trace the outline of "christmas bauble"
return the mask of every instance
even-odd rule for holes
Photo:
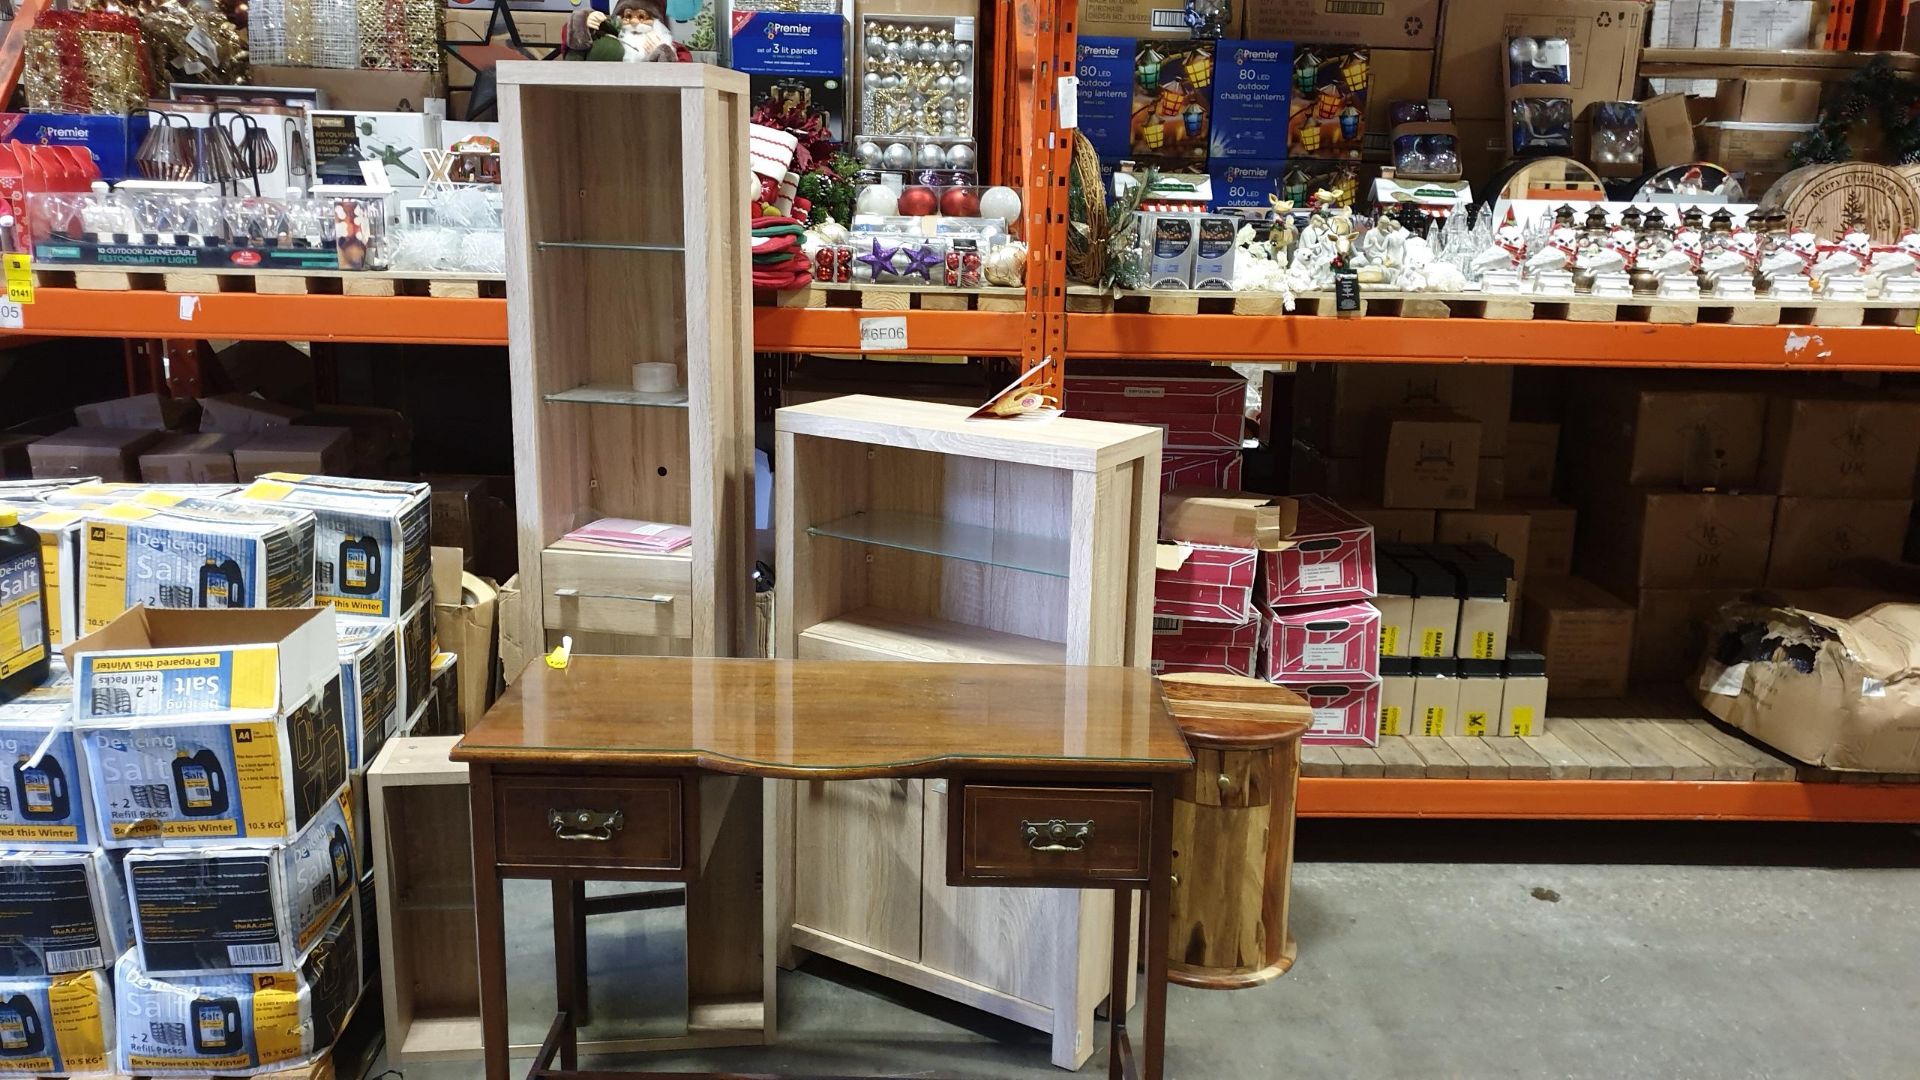
[[[944,62],[953,60],[954,54],[954,45],[950,42],[943,40],[935,45],[935,58]]]
[[[883,162],[886,168],[894,170],[905,170],[913,164],[914,157],[912,148],[902,142],[893,142],[886,146],[883,153]]]
[[[910,216],[924,216],[934,213],[938,204],[932,188],[916,186],[905,188],[900,194],[897,204],[898,214]]]
[[[954,88],[954,78],[943,74],[936,77],[934,81],[934,88],[938,95],[943,96],[950,94]]]
[[[865,46],[868,57],[880,57],[884,55],[885,49],[885,41],[879,34],[870,34],[865,39]]]
[[[1021,200],[1019,194],[1010,187],[996,186],[989,189],[981,195],[979,202],[980,215],[984,217],[995,218],[1005,221],[1010,227],[1016,223],[1021,213]]]
[[[972,44],[969,42],[956,42],[954,46],[954,58],[958,61],[963,63],[969,61],[972,55]]]
[[[922,39],[916,45],[915,54],[918,59],[928,61],[935,59],[937,50],[936,44],[930,40]]]
[[[947,152],[947,164],[954,169],[970,170],[974,167],[976,160],[973,148],[966,144],[956,144]]]
[[[951,81],[952,90],[958,94],[967,94],[971,92],[972,86],[972,77],[965,74],[958,74],[953,77]]]
[[[922,168],[938,168],[946,165],[946,155],[939,145],[931,143],[927,143],[920,146],[917,155],[917,163]]]
[[[943,215],[954,217],[973,217],[979,215],[979,198],[971,189],[964,187],[955,187],[945,190],[940,199],[940,208]]]
[[[859,143],[856,148],[856,157],[865,168],[878,168],[882,162],[882,149],[875,141],[867,140]]]
[[[891,188],[880,184],[871,184],[861,189],[856,199],[855,208],[856,213],[883,216],[894,216],[899,210],[899,198]]]

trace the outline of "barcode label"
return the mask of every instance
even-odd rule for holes
[[[51,950],[46,953],[46,967],[49,974],[58,974],[82,971],[103,967],[105,963],[104,951],[99,947],[92,948],[63,950]]]
[[[1386,5],[1383,0],[1325,0],[1325,13],[1332,15],[1351,15],[1380,16],[1384,14]]]
[[[229,964],[237,967],[250,966],[270,966],[280,964],[281,951],[278,943],[255,945],[228,945]]]
[[[129,795],[137,809],[152,811],[162,811],[170,808],[170,788],[164,784],[151,784],[149,785],[134,785],[129,788]]]
[[[187,1045],[186,1024],[178,1022],[154,1021],[149,1024],[150,1037],[154,1043],[165,1046],[182,1047]]]

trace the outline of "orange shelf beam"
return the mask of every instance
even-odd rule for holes
[[[755,307],[754,312],[754,349],[764,352],[859,352],[859,322],[868,317],[905,316],[908,320],[908,352],[990,356],[1021,356],[1031,316],[1024,312],[943,311],[891,311],[845,308],[795,308]]]
[[[1304,817],[1373,818],[1808,821],[1903,823],[1920,822],[1920,784],[1876,784],[1710,781],[1455,780],[1304,777],[1299,780],[1298,813]]]
[[[1409,361],[1591,366],[1711,367],[1822,370],[1920,370],[1920,339],[1911,328],[1697,325],[1367,317],[1351,319],[1299,316],[1176,315],[1071,313],[1066,317],[1069,356],[1135,359]]]

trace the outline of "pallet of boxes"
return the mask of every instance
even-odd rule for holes
[[[0,501],[33,503],[46,568],[48,623],[73,676],[0,707],[0,736],[32,801],[0,800],[0,847],[12,848],[0,877],[22,889],[0,893],[0,1033],[16,1023],[32,1053],[0,1054],[0,1075],[273,1076],[302,1080],[328,1073],[328,1051],[359,998],[364,961],[365,817],[353,782],[383,741],[426,708],[431,599],[425,573],[426,486],[277,474],[249,486],[68,483],[0,486]]]

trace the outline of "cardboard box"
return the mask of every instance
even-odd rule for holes
[[[1260,678],[1257,661],[1266,625],[1261,620],[1253,619],[1239,625],[1193,622],[1167,616],[1156,616],[1153,621],[1153,636],[1151,644],[1151,667],[1155,674],[1171,672],[1213,672]]]
[[[366,183],[359,165],[363,162],[382,163],[393,190],[390,216],[397,216],[398,203],[423,193],[429,173],[423,151],[439,147],[439,117],[418,111],[344,110],[314,110],[311,115],[316,171],[321,183],[360,185]]]
[[[1440,0],[1385,0],[1381,2],[1357,4],[1340,0],[1247,0],[1244,6],[1244,32],[1247,37],[1345,45],[1362,45],[1390,49],[1432,49],[1441,21]]]
[[[115,482],[139,481],[139,460],[141,453],[160,439],[162,434],[158,429],[72,427],[33,442],[27,448],[34,478],[92,478]]]
[[[98,826],[92,813],[88,779],[72,726],[72,689],[70,683],[36,688],[0,706],[0,762],[7,763],[3,784],[11,789],[10,797],[0,804],[0,847],[30,849],[92,848],[99,839]]]
[[[1289,114],[1293,82],[1295,47],[1289,40],[1242,40],[1229,38],[1218,41],[1213,79],[1208,164],[1209,174],[1225,177],[1221,169],[1244,162],[1256,168],[1286,159],[1290,139]],[[1214,208],[1241,202],[1237,189],[1238,171],[1225,190],[1214,192]],[[1239,219],[1227,218],[1230,233]]]
[[[295,608],[311,604],[314,525],[312,514],[149,492],[138,502],[121,503],[88,514],[83,528],[81,559],[86,581],[80,604],[81,625],[88,633],[99,629],[140,604],[158,608]]]
[[[55,976],[104,967],[128,947],[128,902],[114,865],[102,850],[86,852],[0,852],[0,978]]]
[[[1348,682],[1297,682],[1290,679],[1282,683],[1306,699],[1312,711],[1312,725],[1302,738],[1302,744],[1336,746],[1373,746],[1378,744],[1380,684],[1377,680]]]
[[[1598,587],[1577,577],[1537,579],[1528,583],[1523,620],[1525,638],[1545,655],[1549,696],[1554,698],[1619,697],[1626,693],[1634,633],[1634,608]]]
[[[1741,595],[1738,589],[1717,588],[1695,589],[1641,589],[1636,599],[1635,633],[1631,677],[1635,683],[1676,683],[1695,669],[1705,645],[1707,630],[1722,604]]]
[[[0,1021],[17,1031],[29,1032],[4,1060],[9,1075],[105,1075],[113,1069],[115,1048],[114,1003],[106,976],[97,970],[58,976],[0,980]]]
[[[1817,125],[1809,123],[1760,123],[1716,121],[1698,125],[1696,129],[1700,158],[1714,163],[1734,172],[1775,176],[1783,174],[1794,167],[1790,157],[1793,146],[1817,131]]]
[[[1481,423],[1480,455],[1499,457],[1507,454],[1507,429],[1512,401],[1512,370],[1511,366],[1462,364],[1437,365],[1325,363],[1301,366],[1294,380],[1293,414],[1294,438],[1333,458],[1366,456],[1374,435],[1372,413],[1406,407],[1439,407],[1460,413]]]
[[[80,599],[82,577],[80,555],[85,511],[57,508],[26,516],[23,522],[40,536],[43,580],[47,601],[45,610],[50,641],[56,647],[62,647],[77,639],[81,634]]]
[[[1763,393],[1732,390],[1648,387],[1644,377],[1605,376],[1581,382],[1574,389],[1586,407],[1578,413],[1589,477],[1644,487],[1688,486],[1748,487],[1758,479],[1768,400]]]
[[[460,731],[471,730],[493,701],[494,674],[497,658],[495,646],[496,590],[489,582],[461,570],[458,551],[437,547],[433,549],[434,591],[433,621],[435,637],[441,647],[459,657],[457,681]]]
[[[1508,423],[1507,432],[1504,498],[1512,499],[1549,499],[1553,495],[1560,425],[1552,422],[1531,422],[1514,420]]]
[[[1474,507],[1477,495],[1481,434],[1479,422],[1448,409],[1394,409],[1377,414],[1378,448],[1370,460],[1380,463],[1380,503],[1391,508],[1444,509]]]
[[[1768,495],[1743,495],[1657,491],[1624,491],[1597,496],[1589,517],[1578,561],[1582,574],[1630,596],[1639,587],[1753,586],[1765,578],[1773,526],[1775,497]]]
[[[431,546],[457,549],[462,554],[464,568],[485,577],[510,576],[517,559],[511,476],[476,475],[433,475],[422,478],[431,485]]]
[[[444,96],[440,72],[381,69],[321,69],[255,65],[252,69],[252,81],[261,86],[312,87],[326,94],[320,107],[344,110],[394,111],[425,111],[429,99]],[[546,37],[551,22],[563,31],[566,16],[514,11],[514,22],[524,44],[559,44],[560,37]],[[484,29],[491,8],[475,11],[445,11],[445,34],[451,40],[475,40]],[[474,73],[464,64],[449,61],[446,66],[445,82],[463,87],[471,87]]]
[[[1252,619],[1256,561],[1260,553],[1250,549],[1178,543],[1157,545],[1153,612],[1156,617],[1167,616],[1189,621],[1240,624]]]
[[[348,614],[392,619],[422,603],[430,588],[430,488],[427,484],[276,472],[263,475],[238,496],[242,500],[310,511],[316,516],[314,597]]]
[[[1215,450],[1240,449],[1244,427],[1246,380],[1238,375],[1172,377],[1109,375],[1068,375],[1067,390],[1071,414],[1083,418],[1161,427],[1167,448]]]
[[[1451,655],[1462,659],[1489,660],[1504,658],[1511,617],[1508,596],[1513,570],[1512,559],[1481,541],[1465,545],[1435,545],[1432,549],[1432,559],[1450,570],[1458,583],[1459,611],[1453,650],[1437,655]]]
[[[1193,486],[1232,490],[1237,490],[1241,484],[1242,456],[1240,449],[1223,450],[1163,450],[1161,461],[1162,492],[1183,486]]]
[[[286,971],[298,965],[319,942],[341,906],[350,901],[357,877],[348,791],[344,789],[290,841],[282,844],[191,849],[136,849],[127,853],[125,863],[139,963],[151,975],[190,975],[203,972]]]
[[[346,784],[347,770],[333,610],[326,608],[263,611],[135,609],[65,650],[74,678],[75,728],[82,742],[104,843],[111,846],[185,842],[197,844],[285,839],[294,835]]]
[[[1187,39],[1192,35],[1186,21],[1186,6],[1177,0],[1090,0],[1081,7],[1077,23],[1078,31],[1081,36],[1103,36]]]
[[[1816,81],[1779,79],[1767,80],[1736,79],[1723,82],[1715,96],[1712,115],[1715,120],[1756,123],[1811,124],[1817,120],[1821,102],[1822,84]]]
[[[169,434],[154,443],[139,456],[140,477],[144,482],[173,484],[184,483],[235,484],[238,479],[235,467],[234,450],[248,441],[249,436],[227,433]]]
[[[1646,154],[1650,163],[1658,168],[1690,163],[1699,158],[1693,120],[1688,109],[1686,94],[1675,92],[1654,95],[1642,102],[1642,120]]]
[[[1341,503],[1344,509],[1373,527],[1377,543],[1428,543],[1435,539],[1436,511],[1424,509],[1388,508],[1363,504]]]
[[[389,737],[397,732],[403,720],[400,698],[402,676],[398,625],[395,621],[341,616],[336,621],[340,677],[342,682],[343,721],[350,770],[362,770],[372,762]]]
[[[141,429],[189,430],[199,411],[194,400],[150,393],[74,406],[75,421],[83,427]]]
[[[498,643],[503,684],[511,684],[529,664],[534,649],[544,652],[544,642],[529,643],[522,638],[520,631],[522,621],[519,617],[519,606],[527,601],[519,588],[518,578],[516,574],[501,585],[496,598],[496,614],[498,629]]]
[[[1268,647],[1265,677],[1274,682],[1360,680],[1378,679],[1381,635],[1381,613],[1365,602],[1306,608],[1288,608],[1262,614],[1268,625]]]
[[[436,651],[433,647],[433,606],[429,597],[403,616],[398,627],[402,678],[401,708],[405,716],[411,718],[430,695],[432,663]]]
[[[1461,680],[1458,676],[1458,661],[1448,659],[1415,659],[1414,664],[1414,691],[1411,735],[1440,738],[1451,733],[1458,723],[1459,695]]]
[[[1275,608],[1364,600],[1374,594],[1376,581],[1372,527],[1318,495],[1294,496],[1299,508],[1293,540],[1281,550],[1260,552],[1265,574],[1265,606]]]
[[[1766,489],[1782,496],[1893,498],[1913,494],[1916,468],[1920,466],[1920,402],[1872,398],[1803,398],[1779,396],[1771,400],[1768,411],[1761,474]]]
[[[1478,462],[1476,493],[1477,505],[1489,502],[1498,502],[1506,498],[1506,462],[1504,458],[1482,456]]]
[[[1493,505],[1474,510],[1448,510],[1437,513],[1436,538],[1441,543],[1462,543],[1483,542],[1511,558],[1523,577],[1529,560],[1529,536],[1533,518],[1525,507]]]
[[[1391,104],[1399,100],[1426,100],[1430,95],[1436,53],[1431,48],[1372,48],[1369,53],[1369,87],[1364,120],[1368,149],[1386,153],[1391,122]]]
[[[1293,498],[1215,489],[1186,487],[1162,495],[1160,536],[1166,540],[1225,547],[1277,550],[1295,532],[1299,510]]]
[[[1893,595],[1862,589],[1820,589],[1787,594],[1776,603],[1732,603],[1724,607],[1712,626],[1702,665],[1692,683],[1696,699],[1717,717],[1803,763],[1834,769],[1908,773],[1920,771],[1920,703],[1913,700],[1920,681],[1920,607]]]
[[[1417,658],[1453,657],[1456,648],[1460,600],[1458,579],[1450,568],[1423,556],[1398,555],[1394,558],[1412,576],[1413,604],[1411,615],[1412,633],[1407,654]]]
[[[1501,719],[1505,679],[1502,672],[1503,660],[1462,660],[1456,715],[1458,721],[1450,721],[1447,734],[1469,737],[1487,737],[1497,735]]]
[[[1451,3],[1444,6],[1434,96],[1448,98],[1458,119],[1490,120],[1502,117],[1504,82],[1497,77],[1505,70],[1506,41],[1513,36],[1557,36],[1569,40],[1571,55],[1570,91],[1576,116],[1583,114],[1592,102],[1635,98],[1639,51],[1644,33],[1645,8],[1637,2],[1624,4],[1608,0],[1506,0],[1502,3]]]
[[[1546,501],[1517,501],[1508,504],[1527,513],[1529,519],[1527,560],[1517,576],[1523,580],[1534,575],[1565,576],[1572,573],[1575,547],[1578,513],[1574,508]]]
[[[1843,566],[1853,559],[1899,560],[1912,514],[1912,499],[1843,499],[1792,496],[1779,498],[1765,577],[1767,586],[1782,588],[1815,588],[1841,583]]]
[[[1380,711],[1379,736],[1413,734],[1412,725],[1415,680],[1412,673],[1412,661],[1406,657],[1381,659],[1382,677],[1380,681]]]
[[[207,432],[251,433],[274,427],[290,425],[303,414],[302,410],[283,405],[251,394],[229,393],[197,399],[201,409],[200,431]]]
[[[1344,506],[1350,503],[1378,505],[1379,477],[1364,457],[1329,457],[1310,446],[1297,441],[1292,444],[1289,460],[1289,487],[1294,490],[1312,492],[1333,500]]]
[[[334,1043],[361,992],[361,951],[357,900],[343,905],[298,971],[254,974],[232,973],[161,977],[140,970],[138,950],[131,950],[115,965],[113,1003],[124,1039],[120,1063],[143,1075],[192,1075],[197,1069],[249,1075],[276,1065],[291,1066],[318,1058]]]
[[[1376,570],[1379,593],[1370,602],[1380,614],[1379,651],[1383,658],[1408,657],[1416,639],[1414,629],[1414,578],[1412,573],[1395,558],[1383,554],[1377,557]]]
[[[232,452],[238,481],[249,482],[265,474],[279,472],[312,473],[345,473],[352,465],[352,434],[348,429],[336,427],[293,425],[254,433]]]
[[[1505,676],[1502,694],[1502,712],[1497,734],[1504,737],[1525,737],[1546,733],[1546,706],[1549,684],[1546,674],[1546,657],[1540,653],[1529,651],[1513,651],[1504,665]]]

